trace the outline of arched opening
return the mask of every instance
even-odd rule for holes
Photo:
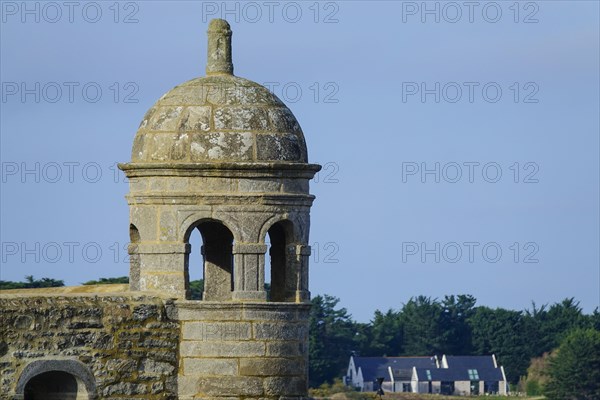
[[[140,236],[139,231],[135,225],[134,224],[130,224],[129,231],[130,229],[130,242],[133,243],[139,243],[140,239]]]
[[[291,239],[293,236],[293,227],[291,221],[281,221],[276,223],[268,230],[269,258],[268,262],[265,267],[265,276],[270,276],[268,297],[270,301],[282,302],[285,301],[293,301],[295,285],[295,278],[294,269],[292,268],[293,260],[288,253],[288,248],[291,243]]]
[[[203,300],[216,301],[231,300],[234,287],[233,274],[234,265],[233,250],[233,234],[227,227],[220,222],[212,220],[208,220],[195,225],[189,230],[187,241],[191,246],[191,252],[187,256],[186,265],[188,273],[188,282],[193,277],[201,277],[203,281],[203,293],[201,297]],[[198,252],[194,250],[199,248],[202,259],[201,264]]]
[[[201,252],[203,241],[202,236],[199,229],[195,228],[191,233],[188,241],[191,245],[191,253],[189,254],[188,267],[189,291],[188,298],[194,300],[201,300],[203,295],[204,287],[204,260]]]
[[[15,391],[17,398],[30,399],[77,399],[94,400],[98,398],[94,376],[86,365],[76,360],[63,360],[47,359],[33,361],[24,368],[18,380]]]
[[[69,373],[61,371],[49,371],[35,376],[28,381],[24,389],[24,400],[81,400],[89,398],[85,385],[80,382],[75,376]]]
[[[139,290],[140,271],[141,265],[140,256],[137,248],[137,244],[141,241],[139,231],[134,224],[130,224],[129,228],[130,240],[130,245],[128,251],[129,255],[130,267],[129,278],[130,286],[131,290]]]

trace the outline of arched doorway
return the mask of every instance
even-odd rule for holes
[[[38,375],[29,380],[25,386],[24,391],[24,400],[87,400],[89,397],[84,385],[73,375],[69,373],[61,371],[49,371]]]
[[[94,376],[86,365],[77,360],[51,359],[49,360],[37,360],[32,362],[25,367],[18,380],[15,392],[17,398],[27,400],[93,400],[98,398]]]
[[[233,269],[234,271],[233,244],[234,240],[232,232],[221,222],[213,220],[207,220],[193,225],[188,231],[185,241],[191,245],[191,251],[186,260],[188,286],[190,276],[197,277],[198,275],[195,269],[200,267],[202,270],[203,286],[202,300],[216,301],[231,300],[234,288]],[[202,266],[196,264],[198,252],[194,249],[199,249],[202,256]],[[197,244],[198,234],[193,234],[196,229],[200,234],[201,242]]]

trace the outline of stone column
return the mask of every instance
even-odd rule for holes
[[[190,251],[190,245],[178,243],[140,243],[132,246],[132,251],[137,250],[137,254],[139,258],[139,284],[138,289],[144,291],[159,291],[178,299],[186,299],[186,286],[187,278],[186,261]]]
[[[136,243],[130,243],[128,246],[128,250],[130,266],[129,279],[129,287],[131,291],[140,291],[140,277],[141,273],[140,268],[140,264],[139,245]]]
[[[232,270],[233,266],[232,251],[232,245],[226,242],[218,243],[207,243],[202,246],[201,251],[204,261],[203,271],[204,281],[204,287],[203,300],[214,301],[224,301],[231,300],[232,290]]]
[[[310,301],[310,293],[308,289],[309,275],[309,258],[311,254],[311,247],[308,245],[299,244],[299,245],[290,246],[290,251],[294,253],[294,257],[296,266],[295,271],[295,302],[306,302]]]
[[[265,264],[265,254],[267,249],[267,245],[259,243],[235,243],[233,247],[234,261],[234,287],[233,300],[266,301],[266,292],[264,288],[265,278],[264,274]]]

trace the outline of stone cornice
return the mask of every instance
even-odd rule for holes
[[[245,178],[260,177],[284,177],[312,179],[315,173],[321,169],[320,165],[316,164],[277,162],[254,162],[250,163],[232,162],[210,162],[208,163],[119,163],[118,168],[125,172],[127,178],[144,177],[169,176],[192,177],[198,176],[215,177],[241,177]]]
[[[129,204],[165,204],[172,205],[176,204],[183,205],[195,205],[199,204],[210,205],[250,205],[259,203],[265,205],[293,205],[310,207],[315,199],[314,195],[288,194],[281,194],[277,195],[271,194],[266,195],[261,193],[253,195],[245,193],[238,195],[235,193],[215,194],[207,195],[160,193],[156,194],[136,193],[125,196]]]

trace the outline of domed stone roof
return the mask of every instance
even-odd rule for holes
[[[227,22],[223,20],[212,20],[209,26],[207,76],[191,80],[176,87],[161,97],[146,114],[135,137],[132,154],[132,162],[147,163],[262,162],[307,162],[307,149],[302,131],[292,112],[268,89],[256,83],[233,75],[233,66],[231,62],[231,31]]]

